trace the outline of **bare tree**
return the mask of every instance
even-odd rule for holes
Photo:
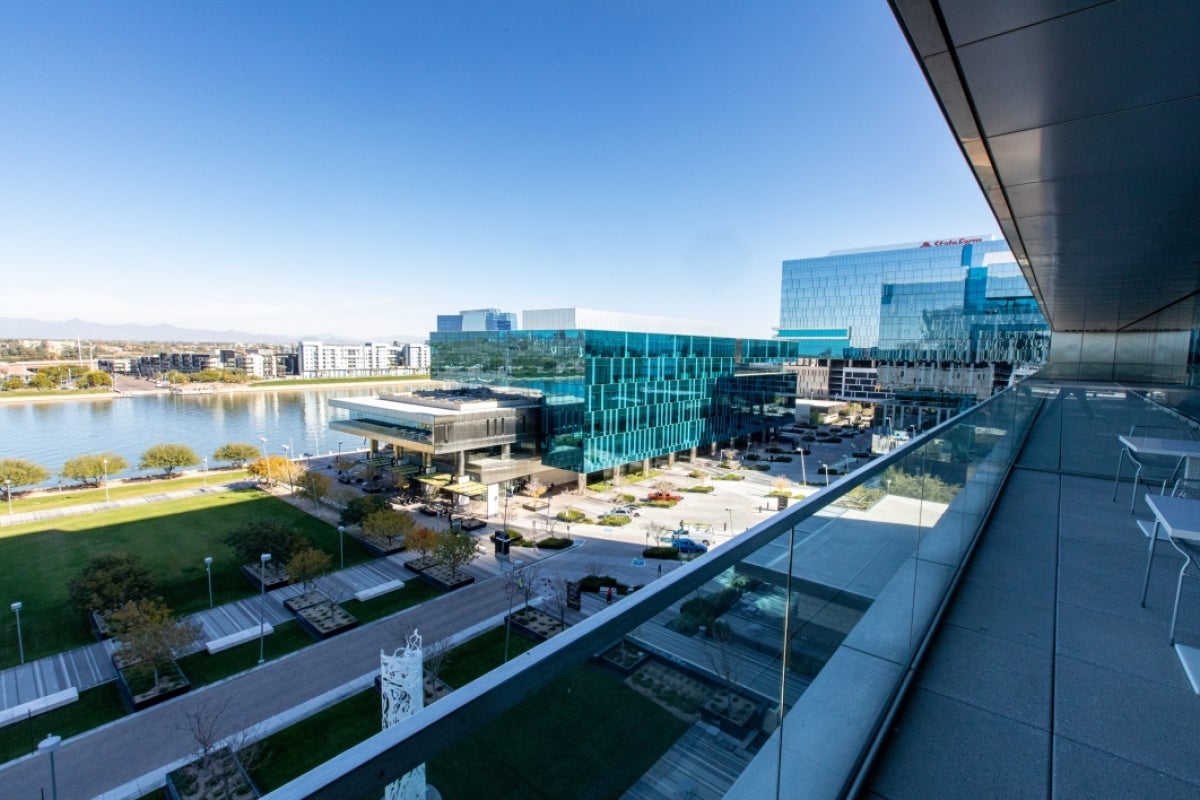
[[[721,713],[730,714],[735,693],[735,686],[740,673],[740,664],[736,657],[733,632],[728,623],[715,620],[708,630],[706,637],[701,637],[702,648],[706,658],[715,673],[725,682],[725,709],[716,709]]]
[[[568,607],[568,581],[562,576],[555,575],[542,578],[541,585],[541,594],[551,609],[557,612],[561,624],[566,628],[565,613]]]
[[[232,694],[222,698],[204,693],[194,701],[181,705],[177,729],[189,734],[195,743],[197,756],[192,775],[202,789],[201,796],[211,798],[253,798],[253,790],[245,779],[245,773],[264,763],[262,743],[250,743],[248,731],[229,732],[228,713],[238,701]]]

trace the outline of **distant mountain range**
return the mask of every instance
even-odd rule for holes
[[[311,333],[300,336],[254,333],[236,330],[217,331],[185,328],[167,324],[146,325],[130,324],[106,324],[75,319],[64,321],[48,321],[25,318],[0,318],[0,339],[35,339],[121,341],[140,341],[194,343],[236,343],[293,344],[304,339],[332,343],[361,343],[365,341],[385,341],[418,342],[428,338],[420,335],[402,334],[365,340],[328,333]]]

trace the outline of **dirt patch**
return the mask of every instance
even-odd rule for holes
[[[650,699],[674,715],[686,721],[693,722],[700,718],[699,709],[713,694],[713,688],[677,669],[659,661],[649,661],[637,670],[625,681],[627,685]]]

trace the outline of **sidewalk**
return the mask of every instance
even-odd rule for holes
[[[228,491],[237,484],[218,484],[200,488],[157,493],[136,497],[95,503],[91,503],[44,510],[0,515],[0,528],[26,523],[87,514],[108,510],[157,503],[201,495]]]

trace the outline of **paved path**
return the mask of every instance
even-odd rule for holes
[[[0,528],[21,524],[71,516],[83,515],[107,510],[151,504],[206,494],[228,491],[237,484],[219,485],[214,483],[212,486],[183,490],[163,492],[105,502],[90,503],[5,515],[0,515]]]

